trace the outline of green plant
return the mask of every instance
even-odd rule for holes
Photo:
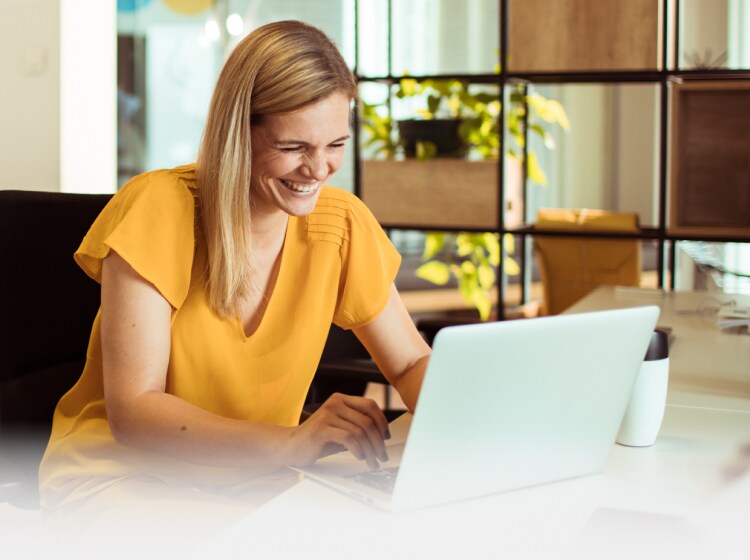
[[[430,119],[447,117],[461,119],[459,133],[478,159],[497,159],[501,152],[501,135],[499,129],[499,115],[501,108],[500,97],[486,87],[475,87],[471,92],[467,82],[454,79],[432,79],[420,81],[406,77],[400,80],[392,92],[397,99],[419,99],[423,106],[414,112],[421,118]],[[490,292],[496,281],[496,269],[500,264],[501,249],[499,235],[495,233],[461,233],[427,232],[422,260],[426,261],[416,271],[416,275],[437,285],[445,285],[453,275],[457,280],[460,292],[467,303],[478,310],[481,320],[488,320],[491,312]],[[526,176],[532,182],[546,187],[547,179],[533,150],[523,150],[528,134],[538,135],[546,149],[555,149],[554,139],[546,127],[553,124],[568,130],[569,121],[562,105],[535,92],[527,93],[523,86],[515,85],[509,95],[509,107],[505,115],[509,141],[506,151],[507,156],[514,160],[521,160],[525,151]],[[387,104],[362,104],[363,128],[367,139],[364,146],[372,148],[375,156],[393,158],[398,154],[401,143]],[[514,252],[514,239],[509,233],[502,238],[506,256],[502,264],[506,273],[512,276],[519,274],[519,266],[512,256]],[[428,142],[419,142],[417,146],[417,159],[426,160],[435,157],[435,147]]]
[[[500,102],[497,95],[484,91],[471,93],[465,81],[444,79],[429,79],[421,81],[410,78],[402,78],[394,88],[393,95],[398,99],[413,99],[423,101],[423,107],[415,109],[414,114],[421,119],[430,120],[441,118],[460,119],[459,133],[463,140],[483,158],[496,157],[500,142],[497,132],[497,118],[500,108]],[[367,140],[363,146],[374,148],[374,156],[395,157],[402,143],[398,136],[398,132],[386,104],[362,104],[363,128]],[[417,159],[424,160],[432,159],[436,153],[435,145],[427,141],[418,141],[417,146]]]
[[[478,310],[481,320],[488,320],[492,307],[490,292],[495,283],[496,277],[495,269],[500,265],[501,254],[498,234],[489,232],[477,233],[457,233],[429,232],[426,237],[425,248],[422,259],[427,261],[416,270],[417,276],[439,285],[445,285],[453,275],[458,281],[458,288],[464,300]],[[506,233],[503,237],[503,244],[506,254],[503,265],[508,275],[517,275],[520,271],[517,263],[511,256],[514,251],[514,237]]]
[[[422,101],[422,107],[415,110],[415,115],[423,119],[454,118],[463,120],[458,131],[479,159],[498,159],[501,145],[498,123],[501,103],[497,94],[485,88],[471,91],[467,82],[455,79],[429,79],[421,81],[404,76],[395,86],[392,92],[397,99],[413,99]],[[536,93],[526,94],[522,85],[515,85],[509,95],[510,107],[505,116],[510,142],[506,153],[512,158],[521,159],[525,140],[524,123],[529,132],[539,136],[547,148],[554,148],[554,141],[544,124],[557,124],[565,129],[569,128],[568,118],[561,104]],[[372,104],[362,103],[362,117],[365,140],[364,147],[373,148],[373,157],[394,158],[398,153],[401,142],[387,103]],[[533,151],[528,151],[527,156],[527,175],[531,181],[546,186],[546,178]],[[424,145],[419,158],[424,160],[434,158],[434,150],[428,145]],[[526,120],[527,106],[530,112]]]

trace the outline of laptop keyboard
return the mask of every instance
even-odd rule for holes
[[[398,466],[349,475],[348,477],[358,482],[375,488],[389,494],[393,492],[396,478],[398,471]]]

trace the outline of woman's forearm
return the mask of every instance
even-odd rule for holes
[[[109,416],[110,427],[118,442],[137,448],[155,451],[180,460],[203,465],[222,466],[285,465],[293,461],[288,443],[294,428],[256,423],[222,417],[197,407],[173,395],[158,391],[146,391],[133,399],[125,406],[119,406],[117,414]]]
[[[138,448],[151,450],[182,461],[211,466],[241,467],[264,466],[300,466],[309,465],[333,448],[348,450],[357,458],[376,468],[379,461],[387,460],[383,440],[387,431],[387,421],[375,403],[367,398],[345,395],[333,395],[302,425],[290,427],[250,422],[222,417],[199,408],[175,396],[158,391],[146,391],[125,405],[120,404],[117,415],[109,418],[115,438],[122,443]]]

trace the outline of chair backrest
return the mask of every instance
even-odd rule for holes
[[[624,239],[536,236],[534,242],[544,293],[544,313],[550,315],[558,314],[600,285],[606,284],[639,286],[642,266],[641,245],[637,239]],[[637,233],[639,229],[639,219],[637,213],[596,210],[542,209],[538,213],[535,229],[540,231],[549,230],[618,233]]]
[[[100,195],[0,190],[0,258],[4,271],[0,278],[0,437],[15,428],[40,429],[48,434],[55,405],[59,399],[75,382],[82,372],[92,323],[100,303],[100,289],[74,262],[73,255],[91,224],[112,195]]]

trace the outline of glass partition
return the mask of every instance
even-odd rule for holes
[[[299,19],[321,28],[338,44],[350,65],[354,66],[354,3],[346,0],[287,0],[283,2],[268,2],[257,0],[197,0],[185,3],[174,0],[122,0],[118,4],[118,181],[120,186],[132,176],[145,170],[170,167],[193,161],[196,156],[214,84],[226,56],[238,41],[253,29],[266,23],[284,19]],[[351,146],[347,161],[332,183],[351,189],[353,181]]]

